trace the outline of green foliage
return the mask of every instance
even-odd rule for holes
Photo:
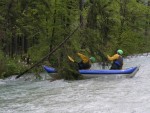
[[[36,63],[35,62],[40,60],[42,58],[47,54],[49,50],[48,46],[43,46],[45,45],[41,46],[43,45],[37,45],[33,47],[28,50],[28,54],[30,55],[32,62],[32,63]],[[37,52],[37,50],[38,50],[38,51]]]
[[[3,54],[0,50],[0,65],[1,63],[0,68],[0,78],[5,78],[15,74],[21,73],[19,72],[24,71],[22,70],[26,68],[26,67],[19,63],[18,62],[17,58],[16,60],[6,57],[5,58]]]
[[[121,41],[120,48],[124,48],[122,49],[126,51],[124,52],[127,56],[127,54],[140,53],[138,52],[143,51],[144,48],[143,47],[144,41],[142,37],[141,37],[136,33],[129,30],[127,31],[123,33],[122,33],[121,37]]]
[[[61,61],[65,64],[65,56],[68,54],[73,55],[77,52],[81,50],[87,50],[83,51],[90,56],[96,57],[98,51],[107,54],[111,53],[118,48],[122,49],[124,51],[125,55],[143,52],[149,52],[149,47],[150,43],[149,34],[150,30],[149,23],[150,7],[142,0],[138,3],[137,0],[122,0],[118,1],[114,0],[84,0],[85,4],[78,4],[81,3],[77,0],[44,0],[40,1],[34,0],[21,1],[1,0],[0,3],[0,41],[4,42],[5,47],[2,47],[2,44],[0,45],[4,52],[0,52],[0,58],[2,66],[0,72],[2,76],[6,76],[10,74],[14,74],[20,72],[25,65],[17,62],[21,58],[12,59],[14,55],[18,56],[24,54],[29,54],[33,63],[37,62],[51,51],[67,37],[71,32],[81,21],[82,18],[83,24],[81,27],[71,38],[68,42],[67,42],[49,58],[51,64],[55,64],[55,66],[63,66],[63,64],[59,62]],[[11,55],[6,59],[8,60],[4,59],[4,55]],[[83,10],[79,9],[79,5],[83,5]]]
[[[4,56],[2,51],[0,51],[0,65],[1,63],[0,68],[0,78],[3,78],[4,77],[6,65],[5,66]]]
[[[16,60],[8,58],[6,62],[5,60],[6,65],[5,68],[5,72],[4,77],[9,77],[9,76],[18,74],[24,70],[27,69],[27,66],[23,64],[19,63],[17,59]]]
[[[15,64],[14,60],[9,59],[6,66],[7,66],[7,68],[6,72],[11,75],[12,74],[16,74],[18,72],[15,72],[16,70],[19,71],[18,67],[20,66],[16,65],[16,62]]]

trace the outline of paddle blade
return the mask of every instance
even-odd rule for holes
[[[69,56],[68,55],[68,59],[72,62],[75,62],[73,58]]]

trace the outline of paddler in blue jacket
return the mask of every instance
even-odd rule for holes
[[[113,70],[117,70],[118,68],[118,70],[122,69],[123,63],[123,59],[122,54],[123,56],[123,51],[119,49],[118,49],[116,54],[111,57],[108,55],[107,56],[107,57],[109,61],[113,61],[112,65],[110,69]]]

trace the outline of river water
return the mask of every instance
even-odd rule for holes
[[[51,82],[48,80],[42,79],[44,80],[34,80],[26,79],[26,80],[22,77],[16,80],[12,77],[5,80],[0,80],[0,113],[150,113],[150,55],[139,55],[135,56],[129,57],[124,60],[124,68],[129,67],[140,65],[140,69],[134,78],[114,77],[108,78],[110,77],[102,78],[101,77],[97,78],[89,79],[77,81],[72,81],[58,80]],[[47,74],[45,73],[41,76],[46,76]],[[96,64],[95,68],[99,66]]]

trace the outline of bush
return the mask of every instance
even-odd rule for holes
[[[21,64],[17,61],[17,58],[16,60],[9,58],[8,58],[6,62],[6,69],[5,70],[6,72],[4,76],[5,78],[10,76],[18,74],[24,70],[25,69],[27,68]]]
[[[4,76],[6,73],[6,66],[5,61],[1,59],[0,62],[1,66],[0,64],[0,78],[4,78]]]
[[[1,63],[0,68],[0,78],[4,78],[4,76],[6,73],[6,63],[5,62],[3,53],[0,51],[0,65]]]
[[[19,63],[17,59],[7,58],[9,57],[4,57],[3,53],[0,51],[0,65],[1,63],[0,68],[0,78],[4,79],[5,78],[13,75],[18,74],[26,68],[26,67]]]

